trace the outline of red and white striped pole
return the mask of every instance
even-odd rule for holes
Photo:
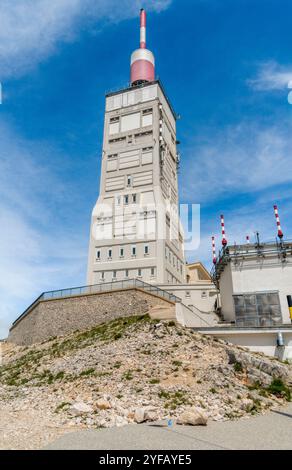
[[[146,49],[146,11],[143,9],[141,9],[140,14],[140,48],[142,49]]]
[[[221,225],[222,241],[222,245],[224,248],[227,244],[227,240],[225,236],[225,228],[224,215],[221,215]]]
[[[216,254],[215,238],[216,237],[212,236],[212,254],[213,264],[215,265],[217,261]]]
[[[281,240],[283,237],[283,233],[281,227],[280,220],[279,216],[278,209],[277,205],[274,205],[274,211],[276,219],[278,234],[278,236]]]

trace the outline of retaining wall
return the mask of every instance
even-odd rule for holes
[[[47,340],[52,337],[65,335],[78,330],[81,331],[97,325],[106,322],[122,317],[145,314],[153,307],[157,305],[173,305],[172,303],[157,296],[135,288],[133,289],[126,289],[119,291],[99,293],[87,295],[79,295],[72,297],[41,301],[34,305],[30,311],[11,327],[7,341],[19,345],[29,345]]]

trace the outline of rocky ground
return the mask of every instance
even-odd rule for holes
[[[3,345],[4,355],[3,365],[0,369],[0,449],[30,449],[41,448],[61,434],[82,428],[121,426],[129,423],[171,419],[186,424],[205,424],[207,420],[225,420],[242,418],[268,411],[271,406],[278,407],[291,399],[292,369],[289,365],[206,336],[185,329],[172,322],[157,323],[146,316],[115,320],[87,331],[52,340],[30,348],[13,348]]]

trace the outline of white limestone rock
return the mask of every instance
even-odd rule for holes
[[[107,400],[103,398],[100,398],[96,403],[96,407],[101,410],[107,410],[112,408],[112,407],[111,403]]]
[[[91,413],[93,412],[93,408],[85,403],[83,402],[76,402],[70,407],[69,411],[73,414],[77,416],[79,416],[85,414]]]
[[[207,425],[208,418],[204,412],[201,409],[194,407],[191,408],[186,410],[181,414],[177,420],[177,424],[184,425],[191,425],[195,426],[200,425]]]

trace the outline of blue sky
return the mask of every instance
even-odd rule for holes
[[[0,0],[0,79],[3,89],[3,101],[0,110],[0,337],[6,335],[8,325],[42,291],[85,283],[89,229],[91,211],[98,194],[105,92],[127,85],[129,78],[129,56],[138,45],[138,16],[141,5],[148,10],[148,46],[155,54],[157,75],[161,78],[175,109],[181,116],[178,126],[178,137],[181,142],[180,202],[201,203],[201,245],[196,253],[187,253],[189,259],[201,259],[208,264],[210,260],[210,237],[215,233],[219,245],[220,232],[219,215],[224,212],[228,241],[239,243],[259,229],[263,239],[272,239],[276,235],[273,204],[278,203],[283,229],[286,236],[292,238],[292,106],[288,103],[289,81],[292,89],[291,23],[292,7],[290,0],[147,0],[143,2],[124,0]]]

